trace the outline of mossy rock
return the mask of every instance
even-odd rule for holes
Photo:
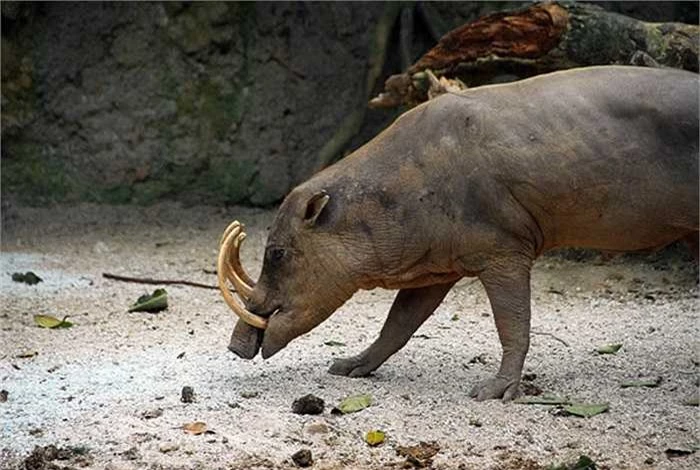
[[[41,205],[49,202],[62,201],[75,193],[76,184],[63,164],[61,160],[53,158],[44,158],[41,153],[41,146],[34,143],[19,143],[5,142],[4,157],[0,160],[3,196],[10,194],[18,200],[29,205]]]
[[[210,131],[211,136],[220,139],[227,138],[243,117],[244,110],[248,92],[247,88],[233,88],[227,89],[212,80],[202,80],[195,82],[188,82],[184,84],[182,89],[176,100],[177,106],[177,112],[179,116],[188,116],[199,122],[204,126],[203,132]]]
[[[237,160],[220,158],[212,161],[209,169],[203,174],[200,184],[204,192],[212,195],[212,199],[222,203],[235,204],[241,203],[248,200],[251,182],[255,176],[256,170],[254,166]]]

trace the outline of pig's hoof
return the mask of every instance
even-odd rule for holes
[[[351,377],[361,377],[369,375],[376,367],[372,367],[361,355],[347,358],[337,359],[335,360],[329,369],[329,374]]]
[[[482,382],[474,387],[470,392],[470,396],[478,401],[483,401],[489,399],[496,399],[501,398],[505,402],[510,401],[518,395],[519,380],[510,378],[497,376]]]

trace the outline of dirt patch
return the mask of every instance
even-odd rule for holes
[[[696,265],[681,251],[604,260],[595,254],[545,256],[535,264],[532,286],[533,332],[526,368],[529,383],[546,393],[590,403],[610,403],[608,412],[587,419],[553,414],[551,406],[475,402],[467,396],[471,386],[496,371],[501,352],[486,296],[479,282],[461,281],[411,341],[370,377],[355,379],[334,376],[325,372],[334,358],[359,353],[376,337],[395,293],[387,291],[360,292],[327,321],[271,359],[241,360],[226,350],[234,320],[217,291],[168,285],[168,309],[155,314],[126,311],[135,299],[155,288],[103,279],[102,272],[211,283],[219,236],[232,219],[246,221],[248,236],[242,259],[254,278],[259,273],[266,234],[274,213],[235,208],[221,209],[164,204],[140,209],[89,205],[43,209],[16,209],[3,227],[0,279],[0,389],[8,391],[7,401],[0,404],[0,468],[21,469],[35,447],[89,448],[90,468],[129,469],[282,469],[297,468],[290,456],[302,448],[312,451],[314,469],[367,469],[400,468],[406,461],[395,449],[435,441],[441,449],[433,458],[433,468],[447,470],[545,468],[588,455],[602,469],[698,469],[696,408],[683,404],[697,393],[698,286]],[[372,405],[356,413],[332,416],[329,405],[320,416],[296,415],[291,408],[294,399],[311,393],[332,405],[351,395],[371,394]],[[44,329],[34,325],[34,313],[70,318],[72,328]],[[32,286],[11,281],[11,273],[32,271],[44,281]],[[624,381],[661,376],[657,387],[620,387]],[[384,431],[385,444],[371,448],[363,439],[369,430]],[[206,422],[207,432],[195,436],[183,430],[183,423]],[[184,385],[193,386],[197,400],[184,404],[180,395]],[[623,343],[617,354],[596,354],[598,346]],[[666,449],[690,449],[687,454],[667,456]],[[74,461],[51,460],[47,464],[78,466]]]
[[[45,446],[35,446],[30,455],[24,459],[24,468],[27,470],[73,470],[77,468],[90,466],[92,462],[87,449],[77,447],[61,448],[52,444]]]

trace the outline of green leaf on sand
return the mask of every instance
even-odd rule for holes
[[[367,433],[365,437],[365,442],[370,446],[377,446],[385,442],[385,432],[378,430],[372,430]]]
[[[339,346],[343,346],[347,345],[343,342],[333,340],[329,340],[329,341],[324,342],[324,345],[334,347]]]
[[[656,377],[632,380],[629,380],[621,383],[621,388],[642,387],[655,387],[659,386],[662,380],[663,379],[659,376]]]
[[[165,289],[157,289],[150,295],[144,295],[138,298],[135,304],[129,308],[128,312],[142,311],[147,312],[158,312],[168,308],[167,293]]]
[[[34,322],[39,326],[45,328],[53,329],[58,328],[69,328],[73,326],[72,322],[67,321],[68,316],[66,316],[61,320],[49,315],[34,315]]]
[[[545,395],[547,394],[539,396],[522,396],[517,398],[512,402],[519,404],[525,404],[548,405],[567,405],[572,402],[566,397],[562,397],[551,395]]]
[[[353,413],[359,411],[368,407],[372,404],[372,399],[370,395],[365,394],[361,395],[351,396],[341,401],[332,411],[333,414],[346,414]]]
[[[622,348],[622,344],[608,344],[610,345],[605,345],[597,348],[596,351],[599,354],[615,354]]]
[[[563,408],[566,413],[577,416],[588,418],[597,415],[606,411],[610,408],[608,403],[594,404],[577,403],[575,404],[568,405]]]

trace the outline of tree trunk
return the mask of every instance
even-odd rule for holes
[[[451,86],[468,87],[514,80],[552,71],[584,66],[612,64],[628,64],[679,68],[698,72],[698,50],[700,27],[681,23],[649,23],[611,12],[591,4],[574,4],[540,3],[515,11],[496,13],[464,25],[445,34],[436,46],[424,55],[404,73],[391,76],[385,83],[385,91],[370,101],[370,107],[414,106]]]

